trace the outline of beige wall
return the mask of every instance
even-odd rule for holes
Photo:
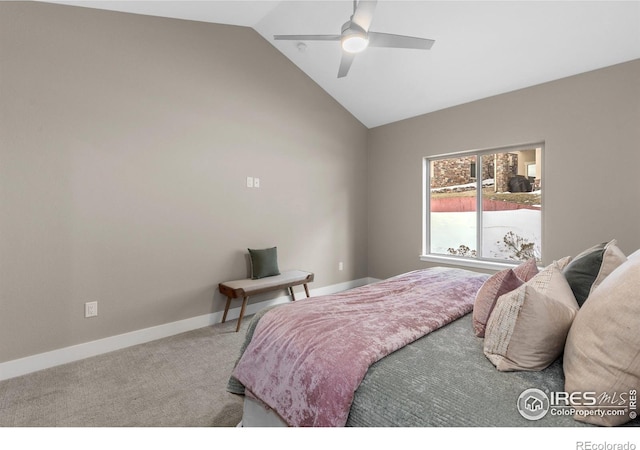
[[[372,129],[369,133],[369,257],[369,276],[381,278],[428,265],[419,261],[422,243],[421,229],[422,199],[422,157],[467,150],[544,141],[543,238],[543,262],[547,263],[566,255],[573,255],[596,243],[615,238],[623,250],[628,253],[640,247],[640,188],[638,181],[640,162],[640,59],[631,62],[478,101]]]
[[[217,282],[246,276],[245,249],[278,245],[281,269],[300,268],[316,272],[315,288],[366,277],[366,128],[252,29],[124,14],[49,4],[0,2],[0,362],[221,310],[224,300],[216,290]],[[84,302],[98,300],[99,317],[84,319]],[[246,189],[246,176],[260,177],[261,189]],[[344,261],[344,271],[338,271],[338,261]]]

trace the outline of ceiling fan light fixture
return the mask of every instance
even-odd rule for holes
[[[369,42],[367,36],[363,34],[357,33],[349,34],[343,36],[341,40],[341,45],[344,51],[351,53],[357,53],[361,52],[367,48]]]

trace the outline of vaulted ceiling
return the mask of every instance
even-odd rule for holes
[[[431,50],[369,48],[356,56],[347,77],[336,78],[341,55],[339,42],[306,41],[302,47],[297,41],[274,41],[274,34],[340,34],[342,24],[353,14],[353,1],[290,1],[157,1],[142,1],[80,1],[59,3],[157,16],[252,27],[364,124],[369,128],[452,106],[623,62],[640,58],[640,1],[406,1],[382,0],[378,2],[370,29],[378,32],[416,36],[436,40]]]

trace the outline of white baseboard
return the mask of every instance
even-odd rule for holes
[[[0,380],[5,380],[37,371],[128,347],[148,342],[219,323],[222,319],[223,311],[208,314],[105,338],[26,357],[6,362],[0,364]],[[379,280],[372,278],[362,278],[355,280],[310,290],[311,297],[335,293],[374,282]],[[265,307],[276,304],[290,302],[290,296],[283,296],[253,304],[249,304],[246,309],[245,316],[253,314]],[[240,305],[229,310],[226,320],[233,320],[239,317]],[[305,298],[303,294],[298,294],[296,298],[301,299]]]

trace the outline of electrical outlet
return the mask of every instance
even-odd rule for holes
[[[94,317],[98,315],[98,302],[96,301],[92,301],[94,302],[89,302],[85,303],[85,318],[87,318]]]
[[[341,271],[342,271],[344,267],[343,262],[339,262],[338,265],[338,270]]]
[[[260,186],[260,178],[255,178],[254,176],[254,186],[255,188],[259,188]]]
[[[246,186],[249,188],[253,188],[254,186],[254,178],[252,177],[247,177],[246,182]]]

